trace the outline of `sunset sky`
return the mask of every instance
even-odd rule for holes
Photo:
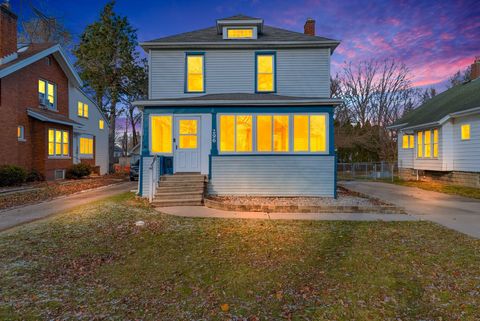
[[[334,73],[346,61],[354,62],[372,58],[383,58],[394,57],[405,63],[411,69],[413,83],[417,86],[434,86],[440,90],[444,90],[444,82],[451,74],[470,65],[476,55],[480,55],[480,6],[477,0],[441,1],[404,0],[392,1],[375,1],[305,0],[288,1],[258,0],[228,1],[221,0],[209,1],[205,0],[173,1],[117,0],[117,13],[128,16],[131,23],[138,31],[138,39],[142,41],[202,28],[214,25],[216,19],[241,13],[247,15],[264,18],[266,24],[296,31],[303,32],[303,24],[308,16],[317,20],[317,35],[337,39],[343,41],[332,57]],[[96,0],[69,1],[49,0],[11,0],[12,10],[19,14],[20,18],[27,18],[31,14],[30,3],[47,13],[60,18],[77,39],[85,26],[96,19],[106,1]]]

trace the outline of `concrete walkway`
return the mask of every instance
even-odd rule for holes
[[[354,213],[331,213],[276,213],[254,212],[239,212],[219,210],[201,206],[176,206],[174,207],[162,207],[156,208],[157,211],[171,215],[186,217],[219,218],[231,218],[254,219],[292,220],[329,220],[352,221],[416,221],[420,219],[404,214],[376,214]]]
[[[424,190],[417,188],[377,182],[368,182],[351,181],[338,183],[349,189],[378,198],[398,206],[402,207],[410,214],[422,219],[429,220],[474,237],[480,238],[480,201],[473,199]]]
[[[57,198],[53,200],[4,211],[0,211],[0,232],[18,225],[44,218],[54,214],[66,211],[78,206],[82,205],[132,190],[137,186],[137,182],[127,182],[94,189],[78,193],[68,196]]]

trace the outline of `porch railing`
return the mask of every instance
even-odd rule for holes
[[[158,156],[156,155],[155,154],[149,168],[150,174],[150,179],[149,198],[149,203],[153,202],[153,199],[156,192],[156,190],[158,179],[158,172],[156,167],[158,166]]]

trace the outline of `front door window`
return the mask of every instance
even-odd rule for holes
[[[198,126],[197,119],[180,119],[179,122],[179,149],[193,149],[197,148],[198,142],[197,136],[198,132]]]

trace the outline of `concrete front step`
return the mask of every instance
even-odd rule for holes
[[[203,185],[202,187],[159,187],[155,190],[157,194],[168,193],[198,193],[202,194],[204,191]]]
[[[195,181],[195,182],[199,181],[204,182],[206,178],[205,177],[204,175],[165,175],[160,178],[160,181],[171,181],[180,182],[187,181]]]
[[[163,192],[158,193],[158,191],[155,195],[155,200],[159,200],[180,199],[187,199],[198,198],[202,199],[203,195],[203,191],[195,191],[191,192],[172,192],[174,193],[168,192]]]
[[[184,188],[185,187],[190,187],[203,188],[203,187],[205,183],[202,181],[180,181],[176,182],[172,181],[160,181],[158,185],[159,188],[164,187],[173,187],[173,188],[177,187],[181,188],[180,187]]]
[[[199,206],[203,205],[202,198],[191,198],[189,199],[179,199],[161,200],[153,199],[155,200],[151,204],[155,207],[160,207],[181,206]]]

